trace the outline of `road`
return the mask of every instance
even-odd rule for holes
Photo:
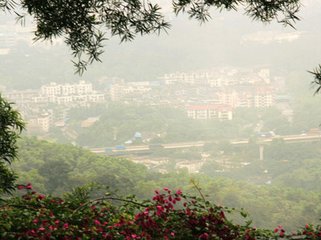
[[[183,148],[196,147],[200,147],[204,146],[205,142],[203,141],[198,141],[196,142],[184,142],[178,143],[162,144],[160,147],[164,149],[172,149]],[[145,151],[150,150],[149,145],[133,145],[129,146],[126,146],[126,149],[120,150],[113,149],[112,152],[128,152]],[[95,153],[104,153],[106,148],[90,148],[89,150]]]
[[[321,136],[319,135],[286,135],[284,136],[277,136],[269,138],[261,138],[257,140],[257,143],[262,143],[262,144],[271,142],[274,140],[279,139],[288,142],[302,142],[317,141],[321,141]],[[193,142],[184,142],[164,144],[160,145],[161,148],[166,149],[176,149],[181,148],[198,147],[202,147],[208,142],[204,141],[197,141]],[[150,150],[149,145],[133,145],[129,146],[126,146],[126,148],[121,150],[115,150],[117,149],[109,150],[114,153],[121,152],[125,152],[129,153],[131,152],[146,151]],[[243,139],[239,140],[232,140],[229,142],[233,145],[240,145],[247,144],[249,143],[249,139]],[[90,148],[89,150],[95,153],[105,153],[106,148],[102,147],[103,148]]]

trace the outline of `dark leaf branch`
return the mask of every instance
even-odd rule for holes
[[[144,35],[154,33],[159,33],[169,28],[170,24],[166,21],[159,5],[150,3],[149,1],[133,0],[21,0],[22,8],[26,10],[35,19],[37,27],[35,34],[35,40],[51,40],[57,37],[64,37],[66,43],[71,48],[77,73],[82,74],[87,68],[87,66],[95,61],[101,61],[101,56],[103,53],[103,42],[108,39],[107,34],[111,36],[118,36],[122,42],[133,40],[136,35]],[[298,13],[301,6],[300,0],[173,0],[173,9],[176,14],[183,13],[187,13],[190,18],[198,19],[201,23],[207,21],[211,17],[209,9],[214,8],[218,10],[232,10],[236,11],[241,8],[245,9],[245,14],[251,18],[263,22],[268,23],[274,20],[287,26],[294,27],[295,22],[299,20]],[[10,11],[14,11],[18,4],[13,0],[0,0],[0,9]],[[320,77],[320,67],[311,72],[315,77],[314,84],[321,86]],[[18,14],[18,19],[23,19],[24,15]],[[321,88],[320,86],[315,92],[319,92]]]
[[[138,34],[143,35],[155,32],[159,33],[163,29],[168,28],[169,24],[164,20],[164,16],[160,12],[160,7],[156,4],[152,4],[148,2],[145,4],[138,0],[118,0],[114,1],[98,0],[37,0],[25,0],[21,2],[23,7],[31,15],[35,18],[37,26],[35,34],[35,40],[51,40],[57,37],[64,37],[66,44],[70,46],[73,55],[75,59],[74,63],[79,74],[86,70],[87,65],[95,61],[100,61],[100,57],[103,52],[103,43],[107,38],[104,36],[109,32],[111,36],[119,36],[122,41],[128,41],[133,39]]]
[[[100,61],[100,57],[103,52],[103,43],[107,38],[107,33],[111,36],[119,36],[121,42],[133,40],[137,34],[142,35],[153,33],[158,33],[169,28],[170,24],[166,21],[161,9],[157,4],[153,4],[148,1],[134,0],[26,0],[22,0],[22,6],[35,19],[37,26],[35,33],[35,40],[51,40],[57,37],[64,37],[66,42],[70,47],[75,58],[74,62],[78,73],[82,73],[88,65],[95,61]],[[240,6],[244,8],[247,15],[256,20],[264,22],[269,22],[275,19],[287,25],[293,26],[294,22],[299,20],[297,14],[300,7],[300,0],[173,0],[173,8],[175,13],[186,12],[191,18],[195,18],[201,22],[207,21],[210,17],[210,8],[213,7],[220,10],[237,10]],[[15,7],[13,1],[5,0],[1,0],[0,5],[3,9],[7,7],[12,9]]]
[[[11,164],[14,159],[17,158],[17,140],[19,137],[22,130],[24,129],[25,125],[18,111],[17,111],[12,108],[12,104],[8,102],[0,96],[0,195],[3,191],[5,193],[9,193],[14,190],[14,183],[17,177],[13,171],[9,168],[9,164]]]
[[[13,10],[16,7],[17,3],[13,0],[0,0],[0,9],[4,11],[9,11],[9,12]]]
[[[312,81],[312,85],[313,87],[317,87],[316,91],[315,89],[315,94],[319,93],[321,89],[321,63],[319,66],[312,71],[307,71],[310,73],[314,76],[314,80]]]

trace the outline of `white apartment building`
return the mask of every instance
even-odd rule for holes
[[[203,120],[213,119],[226,120],[232,120],[233,118],[233,114],[232,109],[230,106],[222,105],[189,105],[191,106],[187,106],[187,115],[189,118]]]
[[[79,83],[75,84],[58,84],[54,82],[50,83],[50,84],[42,86],[40,91],[41,95],[48,96],[55,96],[60,95],[64,96],[73,95],[80,95],[93,93],[93,88],[91,83],[87,83],[84,81],[80,81]]]
[[[16,104],[24,104],[28,103],[33,102],[33,98],[37,96],[38,95],[38,91],[36,90],[15,90],[11,91],[7,91],[9,92],[3,91],[5,97]]]
[[[112,85],[110,89],[110,93],[111,99],[112,101],[116,101],[120,100],[125,97],[129,95],[135,95],[139,96],[150,91],[151,91],[152,88],[151,87],[150,82],[128,82],[130,83],[114,84]]]
[[[53,82],[48,85],[46,85],[42,86],[40,90],[40,94],[43,96],[48,96],[46,97],[52,96],[61,95],[61,85],[56,84],[58,83]]]
[[[269,91],[260,91],[256,93],[254,97],[254,107],[259,108],[266,108],[270,107],[274,105],[274,98],[271,92]]]
[[[246,90],[240,90],[238,91],[234,90],[222,91],[217,93],[218,97],[218,99],[221,104],[228,105],[234,108],[242,107],[249,108],[253,107],[256,108],[266,108],[270,107],[274,105],[274,90],[267,86],[263,86],[265,87],[255,88],[250,88]]]
[[[81,81],[76,84],[63,84],[51,83],[47,85],[42,86],[40,90],[40,95],[33,98],[33,101],[37,103],[46,103],[67,104],[72,103],[81,104],[85,104],[89,102],[105,102],[105,95],[102,93],[98,93],[94,91],[91,83],[86,83],[85,81]]]
[[[39,116],[34,118],[29,119],[28,122],[28,129],[33,130],[31,129],[35,130],[40,131],[38,130],[45,132],[49,132],[52,119],[51,118],[51,114],[49,113],[44,113]]]

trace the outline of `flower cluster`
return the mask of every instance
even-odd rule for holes
[[[295,234],[295,235],[303,237],[301,238],[303,239],[312,239],[314,240],[321,239],[321,226],[319,225],[315,226],[312,224],[306,224],[305,227],[304,227]]]
[[[285,232],[284,228],[280,225],[278,227],[274,229],[274,233],[278,235],[278,236],[282,238],[285,237]]]
[[[8,199],[0,208],[0,239],[84,239],[166,239],[219,239],[226,240],[241,239],[252,240],[266,236],[274,236],[272,231],[261,231],[251,227],[247,224],[241,225],[235,224],[226,217],[226,208],[210,204],[201,198],[185,195],[181,190],[171,191],[168,187],[156,192],[151,201],[138,202],[135,198],[118,199],[114,197],[108,196],[97,199],[91,199],[85,194],[72,194],[67,197],[61,198],[43,195],[32,190],[31,184],[17,186],[17,188],[26,192],[21,196]],[[278,228],[276,232],[281,236],[282,229]]]

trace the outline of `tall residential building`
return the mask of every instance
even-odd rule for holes
[[[211,119],[228,120],[232,120],[233,116],[232,108],[230,106],[218,104],[216,105],[191,105],[187,106],[187,114],[189,118],[195,119],[206,120]]]

